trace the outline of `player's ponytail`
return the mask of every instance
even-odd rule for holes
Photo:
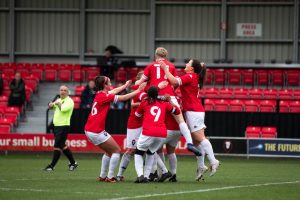
[[[96,76],[95,79],[95,85],[96,91],[102,90],[104,89],[104,85],[108,83],[108,80],[109,78],[105,76]]]
[[[158,97],[158,88],[156,86],[152,86],[147,90],[147,94],[148,98],[147,97],[148,104],[155,103]]]
[[[204,85],[204,83],[206,76],[206,67],[203,63],[202,65],[199,60],[193,59],[192,66],[194,70],[194,72],[198,74],[199,76],[198,84],[199,84],[200,89],[202,89]]]

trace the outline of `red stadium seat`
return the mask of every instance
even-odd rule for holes
[[[261,137],[264,138],[276,138],[277,136],[277,131],[276,127],[262,127],[261,132]]]
[[[181,76],[185,75],[185,73],[184,68],[176,68],[177,76],[181,77]]]
[[[60,69],[58,72],[58,80],[63,81],[71,81],[71,70],[69,69]]]
[[[96,67],[88,67],[86,70],[87,79],[88,81],[90,80],[94,80],[96,76],[98,76],[100,73],[100,68]]]
[[[213,77],[214,73],[213,75],[213,70],[209,69],[206,70],[206,75],[205,84],[208,85],[212,85],[213,83]]]
[[[45,71],[44,75],[45,77],[44,76],[45,81],[55,81],[57,80],[57,76],[58,64],[51,64],[49,63],[45,65]]]
[[[225,85],[226,75],[225,70],[223,69],[215,69],[214,71],[213,69],[214,75],[214,85]]]
[[[40,80],[44,80],[44,75],[43,77],[44,69],[44,64],[40,63],[39,64],[35,63],[31,65],[31,74],[36,77]]]
[[[219,97],[222,98],[233,98],[234,97],[233,94],[233,89],[231,88],[222,88],[220,89],[219,90]]]
[[[294,91],[293,89],[293,95],[294,99],[299,100],[300,98],[300,90],[299,89],[295,89]]]
[[[253,126],[248,126],[247,128],[246,126],[245,137],[248,138],[259,138],[261,134],[261,127]]]
[[[11,127],[9,126],[4,126],[6,125],[2,126],[1,125],[0,123],[0,134],[7,134],[11,132]]]
[[[291,101],[290,104],[290,112],[293,113],[300,113],[300,101],[296,100],[298,101]]]
[[[234,112],[242,112],[244,108],[244,104],[243,100],[235,99],[236,100],[231,100],[229,103],[229,111]]]
[[[122,67],[120,67],[116,72],[115,78],[116,82],[126,82],[127,78],[127,74],[126,70]]]
[[[285,99],[289,100],[293,99],[293,90],[289,89],[281,89],[279,90],[278,91],[278,98],[281,99]]]
[[[260,100],[259,107],[260,112],[275,112],[276,110],[276,100],[262,100],[261,102]]]
[[[0,105],[7,106],[8,102],[8,96],[4,96],[2,94],[0,97]]]
[[[81,96],[82,92],[85,88],[86,87],[82,85],[78,85],[76,86],[75,87],[75,95],[77,96]]]
[[[258,100],[245,100],[245,104],[244,111],[247,112],[258,112],[258,107],[259,103]]]
[[[242,70],[242,81],[243,85],[254,85],[254,73],[253,69],[244,69],[246,70]]]
[[[277,99],[277,93],[278,93],[277,89],[264,89],[263,91],[263,95],[265,99]]]
[[[214,100],[210,99],[205,99],[204,101],[204,105],[205,111],[213,111],[214,109],[214,104],[215,104]]]
[[[25,85],[32,89],[33,92],[37,92],[38,90],[38,81],[36,77],[34,76],[26,76],[28,77],[24,77]]]
[[[136,67],[132,68],[128,68],[126,69],[128,73],[128,79],[134,81],[136,81],[136,77],[139,71],[140,70]]]
[[[3,117],[1,118],[0,119],[0,127],[9,127],[11,131],[12,129],[13,131],[13,127],[14,123],[9,119]]]
[[[82,81],[86,81],[85,76],[86,78],[86,70],[85,70],[81,68],[77,69],[72,70],[72,80],[74,81],[78,81],[78,82]]]
[[[245,88],[234,88],[233,92],[234,96],[234,98],[241,99],[245,99],[249,97],[248,94],[249,89]]]
[[[249,89],[248,95],[249,93],[249,98],[254,99],[262,99],[263,97],[263,90],[259,88],[252,88],[254,89]]]
[[[217,99],[219,100],[215,100],[215,104],[214,109],[216,111],[228,111],[228,107],[229,103],[227,100],[223,99]]]
[[[289,107],[290,101],[288,100],[280,100],[279,105],[279,112],[282,113],[287,113],[291,111],[289,111]]]
[[[80,107],[81,100],[80,96],[72,96],[71,98],[73,99],[74,103],[74,109],[79,109]]]
[[[233,85],[239,85],[241,84],[242,76],[242,71],[239,69],[229,69],[228,71],[227,69],[227,74],[228,84]]]
[[[284,86],[282,85],[284,85],[284,81],[283,70],[274,70],[270,71],[271,78],[270,79],[270,85]]]
[[[268,71],[266,70],[255,70],[256,77],[256,81],[258,85],[268,85],[269,83],[269,78]]]
[[[219,96],[219,89],[217,88],[205,88],[205,97],[208,98],[215,98]]]
[[[24,69],[26,68],[21,69],[17,68],[16,71],[17,73],[18,71],[21,75],[21,77],[25,77],[30,75],[30,70],[28,69]]]
[[[286,70],[285,74],[286,76],[286,85],[289,86],[299,86],[300,80],[300,70]]]
[[[13,68],[3,68],[2,70],[2,74],[5,74],[5,76],[10,77],[14,77],[15,73],[15,69]]]

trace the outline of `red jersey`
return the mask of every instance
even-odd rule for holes
[[[131,111],[128,119],[127,128],[132,129],[134,129],[142,127],[142,118],[139,118],[135,116],[135,112],[137,108],[138,107],[131,107]],[[143,92],[139,92],[137,95],[136,94],[132,100],[133,103],[137,103],[142,101],[146,96],[147,98],[147,94],[146,93],[142,91]]]
[[[167,113],[166,116],[165,121],[167,130],[173,130],[177,131],[180,130],[179,126],[177,122],[172,115],[173,114]],[[175,96],[179,105],[181,105],[181,103],[182,103],[180,98],[177,96]]]
[[[166,112],[171,112],[175,114],[179,114],[180,112],[179,108],[175,107],[171,104],[169,102],[161,101],[156,101],[155,103],[151,103],[149,104],[147,100],[143,100],[139,107],[137,109],[135,113],[136,117],[141,117],[143,114],[143,122],[142,127],[143,129],[142,134],[146,136],[167,138],[167,131],[165,123],[165,120]]]
[[[108,94],[102,91],[98,91],[96,95],[93,104],[91,112],[89,115],[87,122],[85,126],[85,131],[96,133],[99,133],[105,130],[105,126],[106,118],[110,105],[111,102],[117,102],[118,98],[118,95],[110,94]]]
[[[199,91],[198,84],[198,78],[199,78],[198,74],[194,73],[188,73],[184,75],[178,78],[177,78],[180,88],[182,96],[182,103],[183,111],[191,111],[204,112],[204,109],[202,105],[201,101],[198,97],[198,89]]]
[[[158,84],[163,81],[167,81],[170,83],[164,88],[159,90],[159,95],[161,95],[168,94],[172,96],[175,96],[174,90],[171,83],[169,81],[165,75],[164,70],[161,69],[160,66],[159,62],[154,62],[150,64],[145,68],[144,73],[142,77],[145,80],[149,80],[150,82],[150,86],[154,86],[158,87]],[[177,76],[177,73],[174,64],[166,60],[164,60],[165,63],[169,68],[170,73],[174,76]]]

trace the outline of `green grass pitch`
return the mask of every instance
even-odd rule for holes
[[[218,157],[221,162],[221,166],[214,177],[208,177],[207,173],[204,181],[198,182],[194,181],[196,166],[196,162],[194,156],[182,156],[178,157],[178,169],[177,173],[178,179],[177,183],[166,182],[162,183],[138,184],[133,183],[136,177],[133,161],[131,162],[125,174],[126,181],[119,183],[104,183],[96,182],[96,178],[99,174],[100,162],[100,155],[93,154],[83,155],[75,155],[79,164],[79,168],[74,173],[67,170],[67,160],[62,156],[58,164],[53,172],[46,172],[42,170],[50,161],[51,154],[32,155],[25,154],[23,155],[10,153],[7,155],[0,154],[0,200],[18,199],[22,200],[33,199],[53,200],[66,199],[83,199],[87,200],[116,199],[122,200],[129,199],[146,199],[157,200],[168,199],[172,200],[183,199],[208,199],[215,200],[219,199],[242,200],[252,199],[271,200],[280,200],[284,199],[293,200],[300,200],[300,159],[258,158],[250,158],[248,161],[246,158]]]

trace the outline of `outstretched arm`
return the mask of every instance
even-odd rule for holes
[[[125,89],[130,86],[130,85],[132,81],[130,80],[128,80],[125,84],[119,87],[113,89],[108,92],[110,94],[117,94]]]
[[[142,83],[137,90],[134,91],[125,95],[119,95],[118,97],[118,101],[126,101],[132,98],[137,94],[142,91],[143,91],[146,85],[146,83]]]
[[[178,82],[176,78],[170,73],[169,69],[163,61],[160,61],[160,66],[164,71],[166,76],[171,83],[173,85],[179,84],[178,83]]]

